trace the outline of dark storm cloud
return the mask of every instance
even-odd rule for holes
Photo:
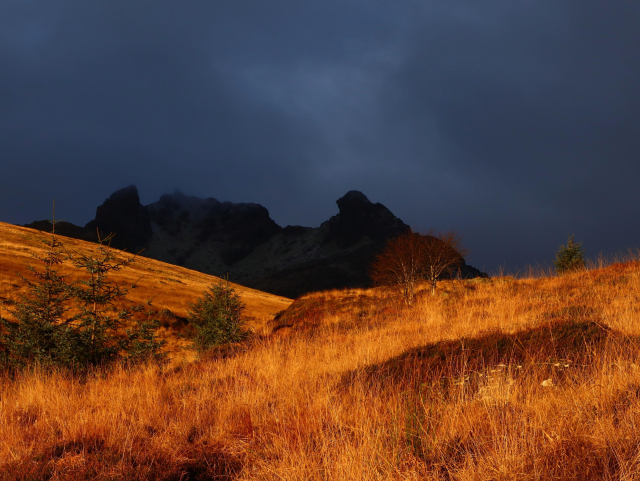
[[[0,161],[2,165],[0,220],[19,224],[46,217],[52,197],[57,199],[59,215],[80,224],[91,219],[98,204],[115,189],[135,182],[145,204],[176,188],[193,195],[265,204],[277,222],[316,225],[336,212],[334,201],[348,190],[357,189],[385,205],[415,228],[458,228],[472,251],[470,262],[491,270],[504,263],[511,268],[549,259],[568,232],[574,232],[591,254],[638,246],[636,184],[639,177],[639,108],[640,8],[633,3],[588,1],[562,2],[394,2],[372,1],[279,2],[13,1],[0,3]]]
[[[360,57],[360,51],[384,40],[387,22],[379,16],[380,28],[367,32],[373,23],[354,6],[325,3],[323,9],[312,5],[302,8],[295,2],[242,4],[238,2],[168,5],[158,8],[155,2],[63,2],[54,6],[46,1],[5,5],[1,60],[8,75],[0,83],[5,100],[2,111],[5,158],[9,159],[7,176],[33,186],[22,201],[33,200],[35,191],[48,190],[43,197],[60,196],[53,180],[75,187],[66,204],[71,207],[71,199],[82,199],[87,203],[81,214],[87,220],[93,213],[92,208],[115,188],[135,181],[147,201],[154,200],[162,193],[177,187],[195,194],[241,201],[259,201],[270,206],[282,196],[284,208],[310,183],[316,163],[331,156],[318,119],[306,112],[323,103],[316,91],[329,90],[344,79],[327,78],[327,85],[314,85],[316,69],[339,72],[341,67]],[[8,197],[3,218],[13,221],[26,216],[10,207]]]
[[[496,263],[500,255],[513,266],[522,263],[523,249],[530,260],[549,258],[551,249],[570,231],[579,232],[593,255],[599,250],[612,251],[638,245],[639,230],[630,221],[637,213],[634,199],[640,172],[638,157],[640,139],[636,134],[640,119],[637,59],[640,53],[637,30],[638,7],[628,4],[615,7],[594,2],[556,3],[543,11],[536,5],[506,8],[483,14],[481,7],[464,22],[425,30],[416,37],[413,56],[391,81],[388,89],[403,92],[388,108],[400,125],[416,125],[427,116],[436,119],[439,134],[450,150],[437,160],[447,162],[447,170],[463,178],[476,180],[457,200],[453,192],[441,199],[440,221],[452,216],[471,225],[474,238]],[[483,206],[480,212],[473,208],[475,203]]]

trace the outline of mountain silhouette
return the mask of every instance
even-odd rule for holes
[[[316,228],[297,226],[281,227],[270,218],[268,210],[259,204],[222,202],[212,198],[201,199],[178,192],[162,195],[157,202],[145,206],[140,203],[137,188],[132,185],[115,192],[97,208],[95,218],[83,228],[69,223],[58,224],[57,232],[70,237],[92,240],[114,233],[111,246],[133,252],[142,251],[140,255],[218,276],[228,275],[231,281],[278,295],[294,298],[311,291],[353,287],[369,287],[371,283],[368,273],[372,261],[389,241],[410,228],[381,203],[373,203],[360,191],[350,191],[336,201],[340,212]],[[464,263],[460,271],[463,277],[469,278],[487,275]],[[37,221],[24,226],[50,231],[52,225],[45,221]]]

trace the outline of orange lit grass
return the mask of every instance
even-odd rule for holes
[[[76,379],[60,374],[27,373],[13,380],[3,379],[0,405],[0,469],[7,479],[50,477],[61,479],[117,478],[136,479],[282,479],[300,480],[447,479],[467,480],[636,479],[640,478],[640,371],[638,361],[640,266],[634,262],[557,278],[484,280],[440,283],[436,298],[423,294],[411,310],[405,310],[384,290],[331,291],[301,298],[273,323],[274,335],[253,343],[233,357],[206,360],[170,371],[151,366]],[[551,322],[569,326],[589,323],[607,335],[589,337],[574,346],[547,346],[574,358],[552,359],[534,349],[525,350],[531,362],[498,360],[489,339],[515,339]],[[430,371],[425,373],[424,362],[405,357],[416,350],[443,357],[443,362],[428,356]],[[464,337],[473,347],[473,353],[447,358]]]

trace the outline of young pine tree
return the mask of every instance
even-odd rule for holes
[[[246,322],[242,315],[245,305],[241,302],[240,297],[230,285],[221,281],[218,285],[212,285],[206,293],[192,305],[188,315],[188,321],[193,326],[194,332],[193,341],[198,352],[203,353],[215,346],[230,343],[239,342],[247,338],[249,333],[246,327]]]
[[[143,309],[140,305],[131,309],[117,307],[116,302],[126,299],[128,292],[123,283],[117,283],[109,279],[109,274],[130,265],[134,261],[135,256],[119,260],[110,246],[112,235],[100,240],[97,256],[86,253],[72,255],[71,259],[76,268],[85,271],[88,277],[77,282],[73,290],[79,312],[74,318],[75,350],[82,365],[100,365],[107,364],[119,358],[133,361],[148,357],[160,357],[159,351],[163,343],[157,339],[155,332],[158,326],[158,320],[134,320],[134,312],[139,312]]]
[[[559,246],[554,263],[555,269],[557,274],[561,274],[584,269],[586,265],[584,257],[584,251],[581,246],[581,243],[575,243],[573,233],[568,239],[567,244]]]
[[[68,302],[72,294],[72,287],[67,281],[66,277],[59,274],[56,269],[62,264],[64,257],[62,244],[55,234],[55,219],[51,236],[43,240],[45,247],[45,254],[41,256],[33,255],[42,264],[40,269],[30,265],[29,269],[32,280],[20,275],[27,288],[28,293],[22,296],[13,309],[8,310],[14,320],[0,318],[0,340],[4,347],[4,362],[14,367],[20,367],[28,364],[37,363],[43,365],[68,365],[73,363],[73,355],[66,347],[73,336],[73,328],[70,317],[66,316]]]

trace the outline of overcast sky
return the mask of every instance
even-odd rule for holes
[[[640,247],[640,2],[590,0],[562,1],[294,0],[290,1],[5,0],[0,3],[0,222],[23,223],[50,217],[51,199],[56,198],[58,216],[82,226],[94,217],[95,208],[115,190],[136,183],[144,205],[177,188],[188,195],[263,204],[277,223],[317,226],[338,211],[335,201],[349,190],[360,190],[417,229],[458,229],[471,252],[468,262],[493,273],[501,266],[513,271],[529,264],[551,262],[557,247],[573,232],[591,257]]]

